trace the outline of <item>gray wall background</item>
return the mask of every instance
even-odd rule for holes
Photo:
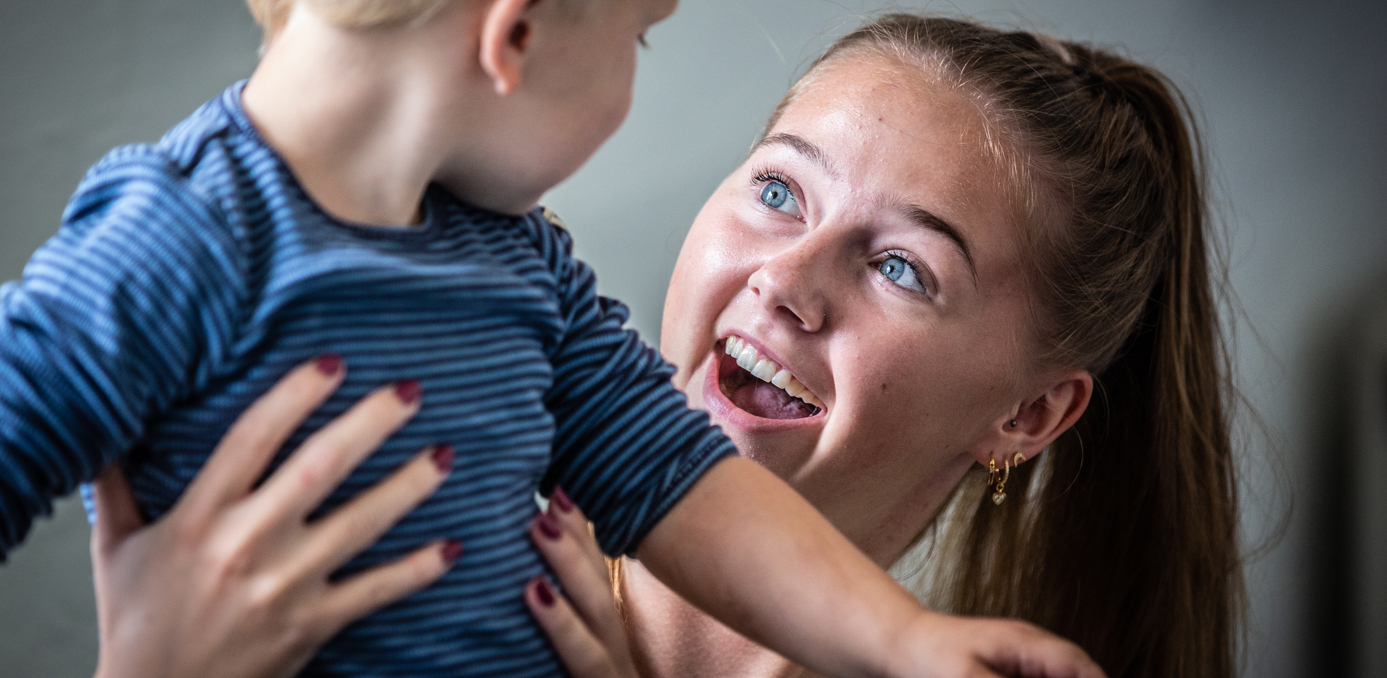
[[[1239,421],[1245,452],[1245,531],[1252,558],[1248,571],[1252,597],[1247,674],[1254,676],[1346,675],[1356,649],[1382,643],[1387,634],[1364,628],[1354,615],[1382,614],[1383,592],[1360,589],[1365,577],[1348,555],[1365,542],[1381,546],[1387,535],[1363,533],[1365,501],[1387,489],[1387,478],[1358,478],[1348,447],[1346,382],[1355,370],[1343,353],[1362,311],[1387,293],[1387,57],[1387,11],[1382,3],[1165,0],[1122,2],[1087,0],[884,2],[873,0],[687,0],[676,15],[650,33],[653,48],[642,56],[635,106],[628,122],[581,173],[553,192],[548,201],[575,230],[579,253],[598,268],[603,291],[630,303],[634,325],[656,341],[664,287],[685,230],[707,195],[744,154],[767,114],[797,72],[829,41],[857,24],[861,15],[895,7],[948,12],[1113,45],[1163,69],[1185,88],[1204,118],[1239,311],[1227,319],[1236,342],[1237,379],[1249,406]],[[258,32],[238,0],[5,0],[0,5],[0,280],[17,278],[29,254],[55,231],[65,201],[86,168],[115,144],[150,140],[255,66]],[[0,571],[0,676],[84,676],[94,668],[96,639],[85,526],[79,503],[69,498]],[[1281,541],[1267,543],[1286,514],[1292,516]]]

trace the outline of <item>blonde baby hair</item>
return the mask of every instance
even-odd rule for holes
[[[317,15],[337,25],[354,28],[367,28],[424,21],[436,14],[454,0],[246,0],[250,10],[257,23],[265,30],[267,38],[271,37],[283,27],[295,2],[303,2]]]

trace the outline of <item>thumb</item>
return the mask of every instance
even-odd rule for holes
[[[92,545],[94,552],[106,552],[116,547],[129,536],[145,525],[132,491],[119,465],[113,464],[100,474],[93,484],[93,499],[95,507],[96,520],[93,530]]]

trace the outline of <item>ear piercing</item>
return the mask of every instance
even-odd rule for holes
[[[995,505],[1000,505],[1006,500],[1005,484],[1009,479],[1010,469],[1014,466],[1018,466],[1026,461],[1026,457],[1018,451],[1011,459],[1004,461],[1004,467],[1000,472],[995,465],[995,459],[989,458],[987,486],[995,488],[991,498]]]
[[[988,486],[994,487],[994,491],[991,498],[995,506],[1003,503],[1006,498],[1004,487],[1005,483],[1009,480],[1010,466],[1010,461],[1004,461],[1004,471],[999,471],[995,465],[995,459],[989,459],[989,471]]]
[[[1019,422],[1015,419],[1011,419],[1008,423],[1008,427],[1015,428],[1019,426]]]

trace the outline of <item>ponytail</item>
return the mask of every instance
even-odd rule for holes
[[[964,480],[938,523],[929,601],[948,612],[1025,618],[1077,642],[1112,676],[1233,676],[1244,595],[1237,536],[1237,494],[1227,413],[1228,367],[1213,294],[1202,148],[1186,102],[1168,79],[1150,68],[1085,46],[1027,33],[1007,33],[961,21],[891,14],[840,40],[809,72],[844,56],[866,54],[904,60],[949,78],[989,102],[992,120],[1009,140],[1026,245],[1034,252],[1032,277],[1042,365],[1086,368],[1095,378],[1095,393],[1086,413],[1035,462],[1015,469],[1006,490],[1013,500],[995,507],[983,491],[985,473],[978,467]]]

